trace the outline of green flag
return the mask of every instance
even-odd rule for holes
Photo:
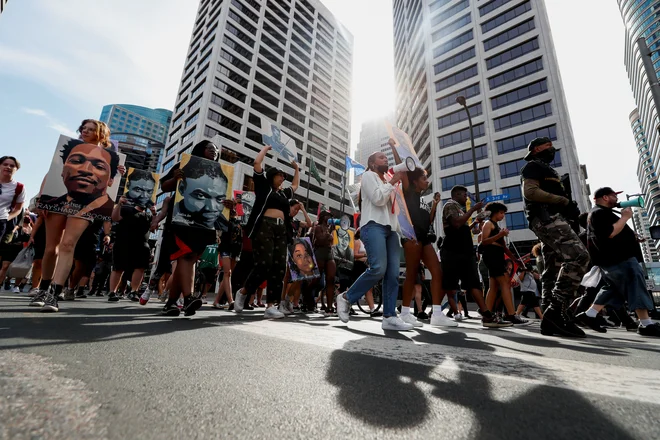
[[[312,157],[310,167],[310,173],[313,178],[320,184],[318,185],[322,185],[322,182],[321,177],[315,165],[314,159]]]

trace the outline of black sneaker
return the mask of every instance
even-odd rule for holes
[[[51,288],[46,295],[44,302],[44,304],[41,308],[41,312],[59,312],[58,301],[58,297],[54,295],[52,288]]]
[[[632,321],[626,322],[625,327],[627,331],[634,331],[638,330],[639,325],[637,322],[630,320]]]
[[[382,317],[383,315],[383,313],[379,311],[375,311],[370,313],[370,317],[373,318]]]
[[[29,304],[29,306],[34,307],[43,307],[45,302],[45,301],[48,291],[38,290],[37,290],[35,295],[31,300]]]
[[[229,311],[233,311],[234,309],[234,302],[233,302],[229,305],[228,310]]]
[[[115,292],[110,292],[110,293],[108,296],[108,302],[118,302],[120,298],[119,298]]]
[[[429,319],[428,315],[423,311],[417,314],[417,319],[420,320],[425,320]]]
[[[195,315],[196,311],[203,305],[203,301],[199,298],[193,298],[192,296],[184,297],[184,304],[183,306],[184,316],[190,316]]]
[[[167,316],[176,317],[180,315],[180,310],[177,305],[176,301],[171,301],[173,302],[168,301],[168,302],[163,308],[161,314]]]
[[[95,296],[98,297],[102,297],[104,296],[103,292],[99,291],[97,292],[96,292]]]
[[[500,328],[509,327],[513,326],[513,322],[503,320],[495,314],[491,314],[490,316],[486,316],[482,315],[482,326],[488,328]]]
[[[356,316],[357,314],[357,312],[351,307],[349,310],[349,316]],[[331,314],[332,312],[335,316],[336,314],[337,313],[333,310],[331,310]]]
[[[506,322],[511,322],[513,326],[518,326],[516,327],[525,326],[531,324],[531,321],[528,320],[517,315],[508,315],[502,319]]]
[[[139,300],[139,295],[136,293],[138,292],[132,292],[126,297],[130,300],[134,302],[140,301]]]
[[[584,312],[575,315],[575,320],[576,324],[590,328],[595,331],[601,333],[606,333],[607,329],[599,323],[599,319],[590,317]]]
[[[552,304],[544,313],[541,323],[541,334],[549,336],[557,335],[559,336],[583,338],[587,336],[586,335],[583,330],[578,327],[572,320],[569,320],[561,310],[561,305]]]
[[[63,292],[61,293],[57,296],[57,300],[60,301],[65,301],[64,293]]]
[[[645,336],[660,337],[660,324],[658,323],[653,323],[653,324],[646,326],[644,326],[640,324],[636,332],[640,335]]]
[[[82,292],[76,293],[75,298],[78,299],[84,299],[88,297],[84,292],[83,290]]]

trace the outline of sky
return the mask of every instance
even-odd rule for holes
[[[59,134],[73,135],[82,118],[99,118],[103,104],[126,103],[156,108],[173,108],[198,3],[193,0],[58,0],[25,0],[10,2],[0,18],[0,154],[14,154],[23,165],[15,178],[25,184],[29,197],[34,196],[49,165]],[[637,156],[628,118],[635,106],[623,61],[625,29],[615,0],[546,0],[558,60],[580,162],[587,165],[592,190],[607,185],[633,194],[639,190],[636,174]],[[391,0],[324,0],[325,4],[354,35],[353,102],[351,145],[355,150],[362,122],[387,114],[394,108],[394,89]]]

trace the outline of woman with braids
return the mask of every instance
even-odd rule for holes
[[[63,164],[62,177],[67,193],[58,197],[41,194],[38,207],[47,212],[44,217],[46,236],[46,244],[42,266],[42,276],[37,294],[30,302],[30,306],[39,306],[43,312],[57,312],[59,308],[58,300],[68,277],[74,260],[74,250],[79,239],[95,218],[110,216],[114,205],[107,192],[119,170],[119,156],[111,147],[108,128],[104,123],[90,119],[84,120],[79,129],[81,139],[68,141],[61,151]]]
[[[286,316],[274,306],[280,301],[283,288],[283,281],[286,273],[287,247],[288,243],[292,241],[292,233],[289,202],[294,196],[299,184],[299,171],[298,164],[294,162],[290,163],[295,171],[291,187],[282,188],[285,178],[284,171],[278,168],[271,168],[264,172],[263,165],[263,160],[272,147],[265,146],[255,159],[253,176],[256,198],[252,213],[245,228],[248,237],[252,239],[254,265],[243,286],[237,293],[235,303],[235,312],[242,312],[246,296],[249,297],[255,293],[263,282],[267,280],[267,307],[263,317],[278,319]]]
[[[400,254],[399,223],[396,215],[393,211],[393,203],[392,198],[396,183],[402,180],[402,172],[396,172],[388,182],[384,176],[389,167],[387,156],[380,151],[369,156],[367,167],[368,171],[363,174],[359,199],[361,211],[361,238],[366,248],[369,267],[346,292],[337,296],[337,313],[341,321],[346,323],[349,321],[350,305],[366,294],[379,280],[383,279],[383,316],[382,329],[398,331],[413,329],[413,325],[402,321],[397,315],[395,308],[398,294],[398,281]]]

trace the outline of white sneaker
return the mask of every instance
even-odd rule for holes
[[[400,320],[406,323],[413,325],[413,327],[423,327],[423,323],[417,320],[417,319],[413,314],[409,313],[405,314],[403,314],[399,315]]]
[[[234,299],[234,311],[237,313],[241,313],[243,310],[245,302],[246,296],[243,292],[242,288],[237,291],[236,296]]]
[[[285,314],[280,311],[276,308],[276,307],[272,306],[266,309],[264,313],[264,318],[269,319],[281,319],[285,317]]]
[[[337,314],[340,320],[344,323],[348,323],[350,318],[350,305],[349,301],[345,298],[346,292],[338,295],[336,299],[337,309]]]
[[[146,305],[150,299],[150,297],[152,293],[150,289],[148,287],[141,296],[139,300],[140,305]]]
[[[433,313],[432,317],[430,322],[431,326],[438,327],[457,327],[459,323],[449,318],[442,312],[437,313]]]
[[[281,301],[280,301],[278,309],[279,312],[286,316],[290,315],[294,312],[291,311],[290,312],[287,304],[289,303],[288,300],[283,300]]]
[[[454,321],[459,322],[461,322],[463,319],[463,315],[459,313],[458,313],[454,315]]]
[[[291,301],[287,299],[286,302],[286,306],[289,313],[287,314],[293,314],[295,313],[294,308],[292,301]]]
[[[382,326],[381,326],[383,330],[402,331],[408,331],[414,328],[413,324],[405,322],[395,315],[391,317],[383,318],[382,322]]]
[[[12,292],[13,293],[20,293],[21,291],[18,286],[14,286],[16,287],[13,287]]]
[[[37,288],[35,288],[29,291],[27,296],[30,297],[34,297],[39,295],[41,291]]]

